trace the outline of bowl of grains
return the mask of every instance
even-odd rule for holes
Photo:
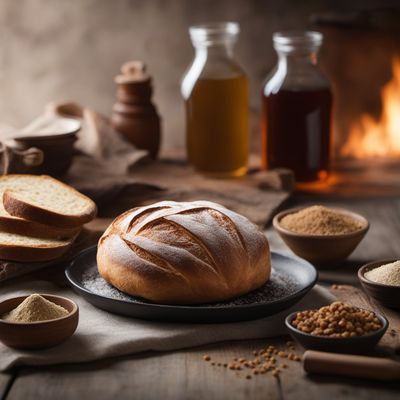
[[[383,315],[367,310],[352,306],[338,301],[316,310],[309,310],[292,313],[286,317],[285,323],[290,333],[304,348],[309,349],[332,352],[349,353],[360,353],[367,352],[373,348],[379,341],[384,334],[388,327],[388,322]]]
[[[274,227],[288,247],[298,256],[305,259],[319,268],[330,268],[339,266],[354,250],[363,238],[370,227],[367,219],[356,213],[340,208],[329,208],[318,205],[308,207],[291,209],[281,212],[274,217],[273,222]]]
[[[77,327],[79,318],[79,310],[77,304],[71,300],[67,298],[59,296],[44,294],[34,294],[27,296],[21,296],[8,299],[0,302],[0,341],[4,344],[10,347],[25,349],[36,349],[52,347],[64,341],[74,333]]]
[[[391,308],[400,309],[400,260],[392,259],[376,261],[367,264],[361,267],[358,272],[358,277],[363,288],[368,294],[383,305]]]

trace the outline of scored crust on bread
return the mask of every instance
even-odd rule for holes
[[[73,243],[74,238],[67,240],[46,239],[34,238],[22,235],[0,232],[0,259],[21,262],[38,262],[54,260],[63,256]]]
[[[11,215],[41,224],[59,228],[76,228],[92,220],[96,215],[97,209],[95,204],[91,199],[77,191],[71,187],[51,177],[43,175],[39,176],[31,175],[8,175],[0,178],[0,187],[4,187],[3,200],[4,209]]]
[[[260,287],[269,279],[271,271],[269,246],[266,237],[257,227],[246,218],[215,203],[205,201],[181,202],[164,201],[155,204],[130,210],[115,219],[99,240],[97,259],[99,273],[105,280],[123,292],[161,304],[200,304],[227,300],[247,293]]]

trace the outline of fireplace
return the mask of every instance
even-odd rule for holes
[[[396,9],[376,9],[338,13],[326,13],[312,16],[313,28],[322,32],[325,38],[324,47],[321,53],[320,64],[331,82],[335,100],[333,118],[332,164],[333,170],[329,179],[323,183],[301,185],[300,189],[329,193],[352,194],[358,192],[376,194],[400,194],[400,26],[396,20],[400,21],[400,11]]]
[[[380,116],[376,117],[368,113],[363,113],[350,127],[347,138],[339,150],[339,155],[343,157],[353,157],[358,159],[371,158],[400,158],[400,57],[394,58],[392,64],[392,79],[382,87],[380,98],[381,106]]]

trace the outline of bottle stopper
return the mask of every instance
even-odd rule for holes
[[[148,74],[146,70],[146,65],[141,61],[137,61],[129,61],[123,64],[121,68],[121,73],[115,77],[115,83],[142,82],[150,80],[150,76]]]

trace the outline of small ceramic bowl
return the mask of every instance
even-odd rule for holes
[[[46,321],[27,323],[23,323],[6,321],[0,318],[0,341],[10,347],[25,349],[36,349],[52,347],[64,341],[74,333],[77,327],[79,318],[79,310],[77,304],[68,298],[52,295],[42,294],[43,297],[50,301],[63,307],[69,311],[69,314],[63,317]],[[0,303],[0,317],[14,309],[25,300],[29,296],[20,296],[5,300]]]
[[[15,134],[14,140],[23,141],[27,140],[36,142],[45,141],[49,139],[60,138],[64,138],[74,136],[81,130],[81,122],[74,118],[70,118],[56,116],[52,117],[44,118],[34,122],[16,135]]]
[[[299,211],[305,207],[286,210],[277,214],[273,220],[273,226],[286,244],[295,254],[311,263],[318,268],[331,268],[340,265],[355,249],[365,235],[369,228],[368,220],[362,216],[353,212],[339,208],[331,208],[338,212],[349,216],[362,222],[363,228],[352,233],[337,235],[314,235],[297,233],[283,228],[280,224],[281,219],[285,216]]]
[[[371,350],[380,340],[388,328],[388,321],[384,316],[378,313],[375,313],[378,318],[382,323],[382,327],[378,330],[362,336],[358,336],[350,338],[335,338],[312,335],[301,331],[292,325],[292,321],[296,318],[297,310],[286,317],[285,322],[287,328],[294,339],[305,348],[322,351],[342,353],[365,353]]]
[[[376,300],[383,305],[390,308],[400,309],[400,286],[392,286],[374,282],[370,280],[365,277],[365,273],[371,270],[381,266],[385,264],[391,263],[399,259],[388,259],[386,260],[375,261],[362,266],[358,271],[358,277],[360,282],[362,286],[369,296],[373,297]]]
[[[31,125],[28,132],[21,132],[14,140],[19,150],[23,151],[32,148],[37,148],[43,152],[43,161],[40,165],[25,167],[26,171],[22,170],[23,166],[20,165],[21,173],[42,174],[47,174],[56,177],[60,176],[66,173],[72,164],[75,151],[74,145],[78,138],[77,134],[81,128],[81,122],[72,118],[55,117],[46,119],[40,125]]]

